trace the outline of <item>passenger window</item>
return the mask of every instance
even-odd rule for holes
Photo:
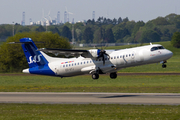
[[[71,64],[68,65],[71,66]]]
[[[113,59],[113,57],[110,58]]]
[[[65,65],[62,66],[65,67]]]
[[[68,65],[65,66],[68,67]]]
[[[88,60],[87,63],[88,65]]]
[[[72,65],[73,67],[73,64]]]
[[[76,67],[76,62],[75,65]]]
[[[84,64],[86,63],[85,61]]]
[[[125,56],[128,57],[128,55]]]
[[[116,59],[116,56],[114,56],[114,59]]]
[[[122,56],[119,57],[122,58]]]
[[[117,56],[117,59],[119,59],[119,56]]]
[[[131,55],[132,54],[129,54],[129,58]]]
[[[79,66],[79,63],[78,64]]]
[[[125,56],[126,55],[123,55],[123,59]]]
[[[82,66],[82,61],[81,64]]]

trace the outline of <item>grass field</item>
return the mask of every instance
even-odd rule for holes
[[[149,105],[146,106],[142,105],[104,105],[106,104],[98,105],[91,105],[93,104],[85,105],[69,105],[51,104],[53,105],[43,104],[38,105],[30,104],[0,104],[0,119],[3,120],[13,120],[17,119],[34,120],[65,120],[69,119],[78,120],[117,120],[121,119],[130,120],[139,120],[137,119],[144,120],[179,120],[180,118],[180,106],[175,106]]]
[[[155,75],[151,76],[143,75],[142,76],[138,75],[130,76],[120,76],[119,75],[117,79],[110,79],[108,75],[103,75],[97,80],[93,80],[90,75],[86,75],[73,77],[65,78],[54,77],[44,76],[26,76],[22,75],[18,76],[14,75],[12,76],[8,75],[2,77],[0,73],[0,91],[3,92],[113,92],[142,93],[142,92],[149,93],[180,93],[180,76],[176,75],[164,75],[166,76],[159,75]]]

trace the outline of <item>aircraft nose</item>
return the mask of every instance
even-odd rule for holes
[[[169,50],[168,49],[167,54],[168,58],[171,58],[173,55],[173,53]]]

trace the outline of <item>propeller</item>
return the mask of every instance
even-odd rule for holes
[[[96,60],[102,57],[103,65],[105,65],[105,55],[109,57],[110,59],[110,57],[106,52],[105,50],[101,49],[99,55],[96,59]]]

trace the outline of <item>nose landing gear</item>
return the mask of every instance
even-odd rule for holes
[[[167,63],[167,61],[163,61],[162,66],[162,68],[166,68],[168,66],[164,63]]]
[[[166,64],[163,63],[162,66],[162,68],[166,68],[167,67]]]

